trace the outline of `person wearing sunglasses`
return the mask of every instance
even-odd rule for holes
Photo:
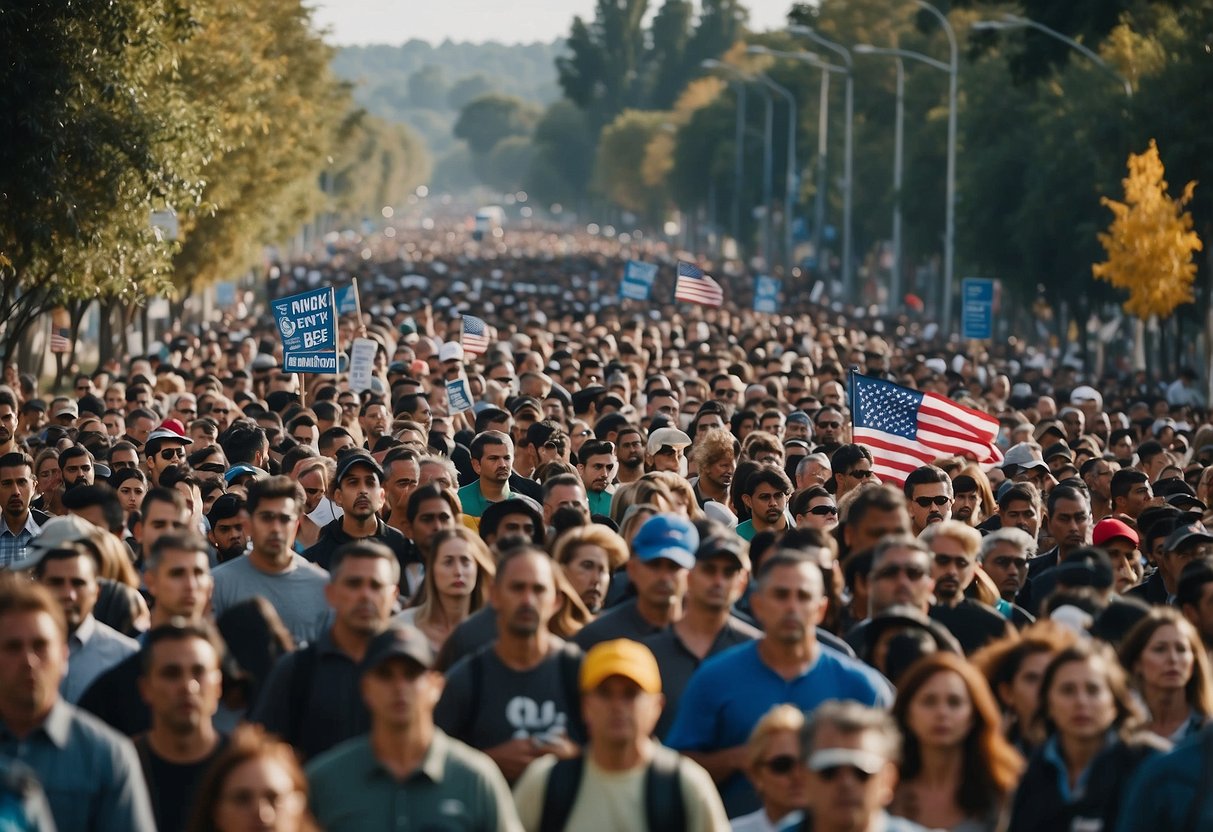
[[[987,644],[1012,633],[1012,626],[1004,616],[992,607],[975,599],[966,597],[965,592],[976,578],[982,536],[977,530],[957,521],[950,520],[931,525],[919,538],[932,550],[931,576],[934,581],[935,604],[930,609],[930,617],[947,627],[960,643],[967,656]]]
[[[816,414],[815,429],[815,435],[819,441],[815,449],[831,455],[845,444],[844,434],[845,426],[841,412],[833,407],[824,407]]]
[[[756,725],[747,744],[747,759],[746,774],[762,801],[762,807],[754,812],[734,818],[731,822],[732,832],[771,832],[793,828],[802,821],[808,800],[800,757],[800,734],[805,722],[804,713],[793,705],[781,704],[772,708]]]
[[[907,476],[903,488],[906,498],[911,520],[911,532],[917,536],[929,525],[950,519],[953,500],[953,489],[951,480],[944,470],[931,465],[927,465],[914,470]]]
[[[869,627],[871,619],[896,605],[907,605],[925,614],[929,613],[935,584],[931,574],[931,560],[933,553],[923,542],[906,534],[892,534],[884,537],[873,549],[867,584],[868,594],[868,618],[855,625],[844,636],[857,655],[867,655],[869,646]]]
[[[828,532],[838,526],[839,511],[832,495],[823,487],[819,485],[803,489],[795,493],[789,503],[789,510],[792,514],[797,528],[813,528]]]
[[[880,483],[873,471],[874,460],[871,451],[865,446],[854,444],[848,444],[838,447],[829,457],[829,469],[832,473],[835,498],[840,500],[850,491],[869,481]]]
[[[170,466],[186,464],[186,447],[191,441],[186,437],[166,428],[158,428],[149,434],[145,447],[146,463],[149,480],[152,486],[159,486],[161,473]]]

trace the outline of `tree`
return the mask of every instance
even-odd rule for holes
[[[426,65],[410,75],[407,82],[408,100],[411,106],[426,109],[441,109],[445,106],[449,89],[444,70],[440,66],[432,65]]]
[[[454,135],[467,142],[474,155],[486,156],[498,141],[511,136],[529,135],[538,117],[538,109],[516,97],[493,94],[489,94],[473,100],[463,107],[454,128]]]
[[[1126,201],[1120,202],[1104,197],[1100,202],[1114,213],[1114,219],[1107,232],[1097,236],[1107,255],[1107,261],[1092,266],[1094,276],[1128,292],[1129,296],[1124,305],[1126,311],[1142,320],[1152,316],[1167,318],[1179,305],[1193,301],[1192,285],[1196,272],[1193,253],[1202,249],[1201,239],[1193,229],[1193,218],[1184,208],[1193,198],[1196,182],[1188,182],[1178,200],[1169,196],[1164,167],[1155,142],[1151,140],[1145,153],[1129,155],[1129,175],[1123,182]]]
[[[450,110],[459,111],[472,101],[493,92],[495,88],[493,82],[483,73],[476,74],[458,79],[450,88],[447,94],[447,104]]]
[[[542,116],[535,128],[533,138],[535,153],[526,182],[526,190],[540,203],[574,204],[584,199],[593,170],[595,143],[585,114],[570,101],[563,99],[552,104]]]
[[[665,0],[651,23],[651,47],[647,62],[650,66],[648,104],[657,109],[670,109],[689,79],[690,73],[695,69],[689,66],[687,50],[691,35],[691,23],[695,9],[689,0]]]
[[[503,139],[495,144],[491,151],[478,166],[484,183],[501,192],[511,192],[521,189],[532,166],[536,150],[527,136],[512,136]]]
[[[626,110],[603,130],[598,147],[594,176],[595,188],[619,207],[650,220],[659,220],[666,190],[649,185],[643,176],[646,150],[649,143],[668,124],[669,112]]]
[[[579,16],[575,17],[567,44],[569,54],[556,60],[560,85],[566,97],[586,111],[595,132],[608,123],[627,106],[642,106],[643,85],[641,71],[645,48],[645,34],[642,23],[647,7],[647,0],[597,0],[594,20],[587,22]]]

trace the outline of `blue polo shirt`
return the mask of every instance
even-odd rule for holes
[[[824,645],[820,645],[818,658],[806,673],[792,680],[784,679],[761,660],[758,651],[759,640],[735,647],[705,661],[691,677],[683,694],[674,722],[665,743],[676,750],[712,752],[745,744],[755,725],[775,704],[793,704],[808,714],[828,700],[853,700],[869,706],[891,707],[894,697],[892,686],[877,672],[866,665]],[[736,772],[719,785],[730,818],[753,811],[762,805],[743,773]]]

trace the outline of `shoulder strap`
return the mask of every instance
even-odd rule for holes
[[[287,741],[298,747],[306,715],[309,694],[312,690],[318,656],[314,642],[296,652],[294,656],[289,693],[290,710]]]
[[[558,760],[550,771],[545,790],[539,828],[539,832],[563,832],[576,799],[583,773],[584,759],[579,756],[565,760]]]
[[[680,776],[682,757],[678,753],[662,754],[660,747],[647,767],[645,778],[645,814],[649,832],[680,832],[687,829],[687,818]]]

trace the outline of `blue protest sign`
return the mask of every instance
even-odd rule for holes
[[[754,311],[768,314],[776,314],[778,310],[778,296],[782,285],[782,281],[766,275],[758,275],[756,278],[754,296]]]
[[[357,310],[355,293],[352,284],[335,289],[335,296],[338,315],[355,314]]]
[[[333,290],[330,286],[275,300],[273,305],[277,326],[283,341],[284,352],[283,371],[290,372],[337,373],[337,331],[335,310],[336,304]]]
[[[995,296],[995,280],[984,278],[966,278],[962,280],[961,337],[966,340],[987,340],[993,337],[994,304]]]
[[[623,277],[620,287],[620,297],[629,299],[645,301],[649,299],[653,284],[655,281],[658,268],[657,264],[646,263],[638,261],[629,260],[625,268]]]

